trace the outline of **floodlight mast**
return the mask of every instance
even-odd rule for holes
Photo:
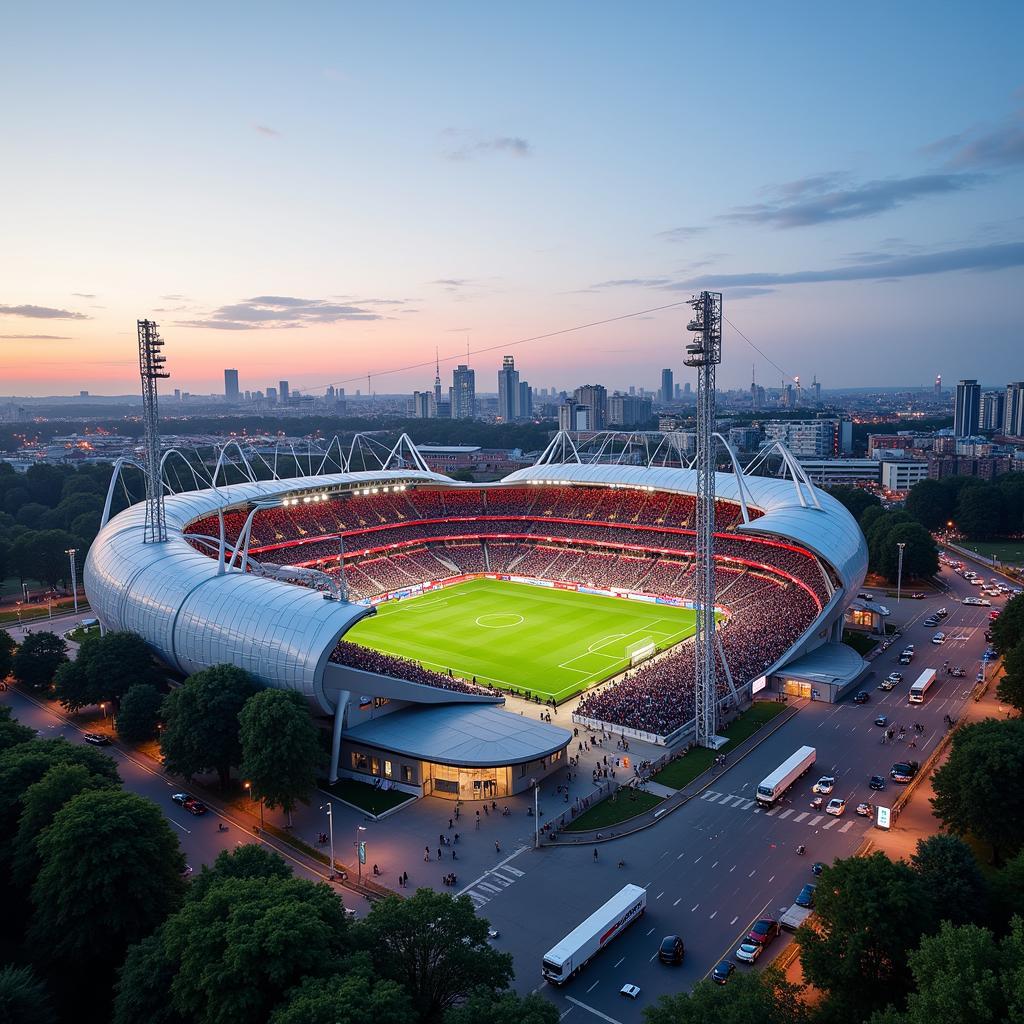
[[[697,601],[695,625],[695,744],[703,746],[714,746],[717,724],[715,629],[715,577],[714,554],[715,504],[715,368],[721,361],[722,329],[722,293],[704,291],[689,301],[694,313],[686,328],[695,335],[686,347],[685,365],[698,370],[696,450],[696,527]]]
[[[161,543],[167,540],[163,490],[160,465],[160,442],[157,384],[157,380],[169,378],[170,374],[164,369],[166,358],[161,351],[164,342],[158,333],[156,322],[147,320],[137,320],[140,374],[142,386],[145,453],[146,509],[143,537],[144,543]]]

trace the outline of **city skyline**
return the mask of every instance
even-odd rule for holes
[[[318,4],[289,15],[289,33],[271,9],[211,12],[198,36],[188,16],[109,5],[95,11],[61,8],[62,32],[30,7],[11,14],[12,51],[3,73],[22,99],[10,113],[5,179],[12,196],[0,269],[0,372],[7,394],[126,393],[135,388],[134,320],[147,316],[160,322],[176,387],[198,393],[217,392],[226,366],[242,369],[242,388],[261,388],[283,374],[300,390],[356,386],[369,373],[393,394],[430,387],[435,346],[445,375],[467,361],[486,381],[506,349],[530,368],[531,380],[637,382],[653,389],[664,366],[682,383],[686,305],[514,347],[519,340],[683,301],[704,287],[723,290],[727,318],[721,386],[746,387],[752,360],[760,383],[773,388],[786,375],[865,386],[882,379],[912,386],[979,376],[976,338],[985,339],[984,368],[994,380],[1016,380],[1024,242],[1022,82],[1015,50],[1024,15],[1015,4],[993,5],[1001,28],[919,3],[884,10],[889,31],[879,39],[873,18],[846,19],[840,10],[798,20],[742,3],[725,39],[707,15],[666,6],[627,12],[570,3],[544,12],[545,37],[535,35],[540,5],[495,12],[455,3],[431,12],[399,4],[400,17]],[[147,71],[126,90],[119,60],[135,38],[147,39]],[[740,337],[733,324],[778,365],[774,367]],[[732,72],[714,74],[725,47]]]

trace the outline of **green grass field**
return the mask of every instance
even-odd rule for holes
[[[428,668],[462,677],[561,701],[619,672],[629,664],[628,646],[650,639],[661,651],[692,635],[695,626],[693,610],[499,581],[477,579],[412,599],[380,605],[375,616],[359,622],[344,638],[382,652],[415,660]]]
[[[986,541],[967,540],[958,542],[961,546],[987,558],[994,557],[1004,564],[1017,566],[1024,565],[1024,540]]]

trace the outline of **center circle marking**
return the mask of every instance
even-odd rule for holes
[[[515,613],[492,613],[477,617],[475,621],[477,625],[486,628],[493,628],[497,629],[514,627],[524,622],[524,617]]]

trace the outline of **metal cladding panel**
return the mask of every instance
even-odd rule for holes
[[[735,527],[741,533],[762,534],[796,542],[812,550],[835,569],[847,591],[855,592],[862,584],[867,568],[867,550],[859,526],[843,505],[822,490],[813,488],[822,508],[801,504],[798,489],[792,480],[769,477],[743,476],[748,504],[765,513],[751,524]],[[595,464],[566,463],[530,467],[513,472],[501,482],[508,484],[536,481],[553,484],[564,483],[602,485],[614,484],[650,487],[660,490],[695,495],[697,474],[692,469]],[[723,500],[738,502],[740,497],[739,483],[733,473],[716,473],[716,495]]]

